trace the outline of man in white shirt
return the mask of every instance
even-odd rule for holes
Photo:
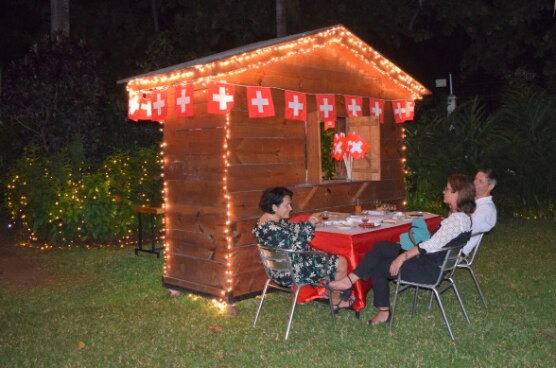
[[[492,169],[480,169],[477,173],[474,179],[474,184],[476,191],[476,209],[472,216],[472,237],[463,249],[463,254],[468,255],[478,243],[482,234],[491,230],[496,225],[497,217],[497,209],[492,199],[491,192],[496,185],[496,176]]]

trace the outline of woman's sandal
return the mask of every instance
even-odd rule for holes
[[[368,320],[367,323],[370,327],[376,327],[376,326],[381,324],[390,322],[391,316],[390,309],[380,309],[379,307],[379,311],[382,312],[388,312],[388,316],[386,320],[377,322],[375,323],[372,322],[372,319]]]
[[[337,314],[338,314],[340,309],[353,309],[353,306],[355,301],[355,297],[352,297],[351,295],[346,299],[345,299],[342,297],[338,303],[334,305],[334,313]],[[346,301],[348,302],[346,306],[340,307],[341,303],[343,302]]]

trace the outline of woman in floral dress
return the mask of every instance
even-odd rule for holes
[[[268,247],[274,247],[292,250],[307,251],[315,250],[308,245],[314,236],[315,225],[320,222],[320,216],[314,214],[309,217],[308,221],[291,223],[287,221],[292,210],[291,204],[293,193],[284,187],[267,188],[263,193],[258,207],[264,212],[252,231],[259,243]],[[285,286],[291,286],[293,282],[292,277],[298,283],[316,283],[327,277],[330,280],[339,280],[347,276],[347,262],[344,257],[332,255],[327,258],[308,255],[292,254],[293,276],[288,271],[273,275],[274,280]],[[340,293],[332,293],[332,299],[337,308],[349,308],[353,303],[353,299],[341,300]]]

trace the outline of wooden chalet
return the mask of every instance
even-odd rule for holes
[[[431,92],[341,25],[252,44],[123,80],[130,95],[154,90],[168,89],[168,102],[174,98],[171,86],[193,83],[193,117],[176,117],[174,105],[168,103],[167,117],[163,121],[163,167],[165,198],[165,262],[163,281],[165,287],[218,297],[228,302],[260,292],[266,279],[251,231],[261,213],[258,204],[262,191],[270,186],[285,186],[294,191],[294,214],[326,210],[352,212],[357,199],[368,209],[375,199],[403,206],[405,197],[404,174],[404,124],[394,124],[392,105],[386,102],[383,125],[369,115],[367,106],[365,116],[351,119],[347,117],[343,95],[353,95],[391,100],[404,99],[415,100]],[[329,181],[322,178],[321,135],[323,125],[316,108],[314,94],[335,94],[337,110],[336,131],[358,132],[371,146],[364,159],[354,161],[353,178],[349,182],[342,174],[343,165],[337,164],[339,176]],[[207,84],[213,81],[235,84],[235,105],[228,114],[208,114],[207,109]],[[275,116],[253,119],[248,116],[246,86],[270,86],[275,108]],[[307,93],[307,121],[286,120],[285,116],[284,90]]]

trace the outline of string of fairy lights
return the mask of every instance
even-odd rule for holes
[[[240,74],[253,69],[262,68],[270,64],[282,61],[290,57],[311,53],[318,49],[326,48],[334,44],[344,48],[355,55],[359,60],[377,70],[381,74],[386,76],[396,85],[410,92],[414,100],[418,99],[427,92],[426,88],[420,84],[397,66],[343,27],[338,26],[319,33],[283,43],[236,55],[206,64],[195,65],[183,70],[179,70],[164,74],[145,77],[139,77],[132,80],[127,84],[127,92],[142,92],[163,86],[176,85],[194,81],[199,85],[205,87],[209,82]]]
[[[137,226],[135,216],[128,211],[128,217],[124,214],[131,204],[129,194],[132,190],[130,182],[134,182],[137,188],[141,188],[153,175],[148,169],[148,161],[137,162],[141,167],[139,176],[136,169],[131,176],[130,157],[118,156],[104,163],[100,171],[105,182],[99,183],[86,179],[93,177],[83,168],[79,168],[79,176],[67,171],[62,181],[47,168],[43,169],[41,177],[42,185],[58,187],[60,191],[54,194],[54,198],[51,203],[47,194],[38,195],[29,189],[31,177],[25,178],[28,172],[34,172],[36,161],[30,158],[25,159],[25,172],[11,177],[6,187],[6,203],[11,220],[9,225],[20,224],[24,233],[24,239],[17,245],[45,250],[56,248],[70,248],[76,246],[84,248],[96,248],[117,246],[122,247],[135,244],[136,240],[133,231]],[[105,243],[91,239],[91,225],[85,213],[87,206],[97,206],[107,208],[104,214],[119,220],[114,222],[119,230],[113,230],[121,235],[114,241]],[[51,206],[45,220],[41,220],[35,211],[31,217],[37,198],[45,206]],[[146,193],[139,190],[133,200],[147,206],[152,202]],[[116,192],[108,183],[113,182],[116,175],[126,184]],[[49,243],[36,232],[44,232],[46,228],[55,243]],[[41,230],[35,230],[37,221],[46,221]],[[36,199],[31,204],[29,196]],[[31,184],[41,187],[35,182]]]

